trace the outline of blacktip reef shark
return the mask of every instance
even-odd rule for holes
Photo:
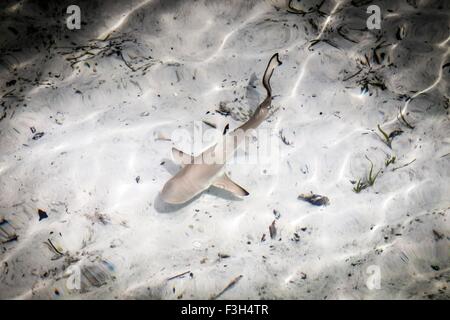
[[[267,96],[257,108],[248,121],[233,131],[223,136],[222,140],[199,155],[195,157],[187,154],[175,148],[172,148],[172,155],[174,160],[179,163],[184,164],[183,168],[165,184],[161,192],[161,197],[166,203],[173,204],[181,204],[190,200],[210,187],[211,185],[228,191],[238,196],[246,196],[250,193],[229,178],[224,171],[226,160],[233,156],[239,145],[248,135],[248,133],[257,128],[269,115],[271,109],[272,93],[270,84],[270,80],[275,68],[282,64],[278,56],[278,52],[271,57],[266,69],[262,81],[263,85],[267,92]]]

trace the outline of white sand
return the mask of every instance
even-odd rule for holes
[[[382,8],[382,30],[365,31],[368,3],[355,8],[350,1],[326,1],[320,9],[331,17],[312,13],[304,16],[287,12],[286,2],[253,1],[117,1],[113,4],[95,0],[81,7],[84,23],[80,31],[64,29],[64,7],[50,7],[53,17],[42,19],[43,8],[25,1],[20,6],[7,5],[1,16],[0,95],[16,90],[1,99],[0,120],[0,219],[7,220],[0,227],[0,298],[78,299],[89,298],[200,299],[215,296],[240,274],[242,278],[219,298],[369,299],[376,298],[449,298],[450,258],[450,123],[449,110],[450,74],[449,35],[450,3],[445,1],[374,1]],[[283,62],[272,77],[273,105],[279,109],[261,128],[271,130],[280,143],[276,159],[277,171],[262,173],[266,165],[229,165],[232,178],[251,193],[242,201],[218,190],[207,191],[183,207],[164,205],[157,195],[166,181],[179,169],[170,159],[171,142],[155,139],[158,135],[170,136],[175,128],[192,129],[192,124],[205,119],[205,112],[217,110],[221,101],[227,103],[235,119],[215,113],[214,118],[229,121],[232,129],[265,98],[261,77],[269,57],[278,51]],[[374,163],[374,171],[382,170],[373,185],[355,194],[352,182],[367,175],[371,166],[366,157]],[[90,50],[96,55],[71,67],[69,58],[84,53],[70,42],[80,45],[96,45],[105,49]],[[331,205],[319,207],[297,199],[298,194],[312,192],[329,197]],[[380,269],[380,289],[369,289],[366,284],[371,268]],[[387,133],[401,129],[403,133],[393,138],[391,149],[384,143],[377,124]],[[385,82],[386,90],[371,85],[361,94],[361,80]],[[275,218],[273,210],[279,212],[274,240],[269,235],[269,227]],[[43,44],[39,34],[52,33],[55,44]],[[376,62],[373,49],[381,43],[384,60]],[[396,118],[403,107],[410,128]],[[33,24],[41,31],[27,36],[27,24]],[[405,37],[399,41],[395,34],[402,25],[405,29]],[[70,284],[80,272],[81,290]],[[30,126],[45,134],[35,141]],[[38,209],[44,210],[49,218],[39,221]],[[386,157],[395,156],[396,162],[386,167]],[[88,41],[112,33],[107,41]],[[321,1],[306,1],[305,10]],[[19,37],[7,29],[10,25],[19,31]],[[279,130],[291,145],[281,143]],[[367,54],[371,68],[361,64]],[[188,271],[192,273],[171,280],[167,279]],[[327,40],[310,47],[313,39]],[[344,80],[362,68],[360,74],[348,80]],[[177,145],[188,153],[188,146]]]

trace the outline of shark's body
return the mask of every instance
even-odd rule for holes
[[[161,193],[162,198],[165,202],[173,204],[180,204],[188,201],[200,193],[207,189],[212,185],[229,191],[238,196],[245,196],[249,194],[248,192],[230,179],[224,172],[224,167],[227,159],[233,156],[241,142],[245,139],[251,129],[255,129],[268,117],[271,106],[272,94],[270,84],[270,79],[275,68],[281,64],[277,54],[274,54],[268,64],[263,77],[263,84],[267,92],[267,96],[255,111],[251,118],[237,129],[224,136],[221,141],[198,156],[192,157],[174,148],[172,150],[173,156],[176,161],[186,164],[181,170],[165,184]]]

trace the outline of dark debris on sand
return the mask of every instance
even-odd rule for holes
[[[47,219],[48,217],[47,213],[44,211],[40,209],[38,209],[39,221],[44,220],[42,219]]]
[[[298,197],[299,200],[302,200],[308,202],[313,205],[318,206],[325,206],[329,205],[330,201],[329,201],[328,197],[312,193],[308,195],[304,194],[300,194]]]
[[[275,238],[277,234],[277,230],[275,225],[276,221],[275,219],[269,227],[269,231],[271,239],[274,239]]]
[[[18,240],[18,236],[15,232],[15,228],[10,224],[8,220],[4,219],[0,220],[0,243],[3,244],[9,243]]]

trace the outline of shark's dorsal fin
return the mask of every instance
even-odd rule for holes
[[[203,123],[209,126],[222,132],[223,136],[224,135],[228,132],[229,128],[230,127],[229,122],[226,122],[215,119],[209,119],[207,120],[202,120]]]
[[[209,120],[202,120],[202,122],[209,126],[213,128],[217,128],[217,123],[215,121]]]
[[[194,157],[188,154],[187,154],[180,150],[174,147],[172,149],[172,157],[174,161],[178,164],[183,165],[183,166],[189,164],[194,163],[193,158],[194,160]]]
[[[250,194],[243,188],[234,182],[224,173],[224,174],[220,176],[216,179],[212,185],[219,188],[224,189],[236,195],[241,196],[246,196]]]

